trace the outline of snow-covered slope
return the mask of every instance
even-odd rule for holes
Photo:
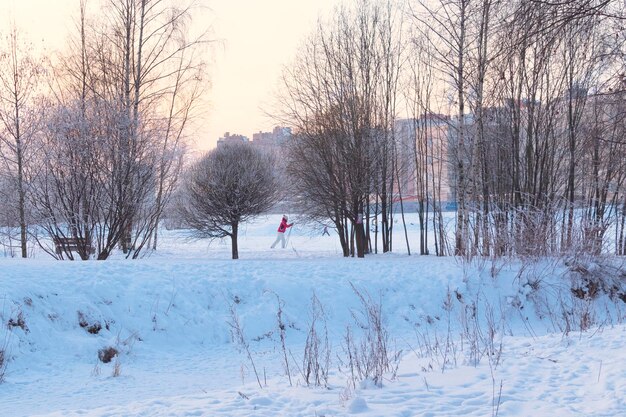
[[[103,262],[57,262],[40,255],[30,260],[0,259],[0,292],[4,327],[0,332],[8,359],[4,383],[0,387],[0,415],[74,415],[339,416],[355,414],[367,416],[527,415],[540,416],[610,416],[626,414],[626,304],[600,296],[593,302],[572,296],[568,272],[559,262],[544,261],[521,268],[518,263],[463,264],[454,259],[391,254],[370,256],[363,260],[341,258],[334,237],[320,236],[320,230],[299,228],[292,233],[289,248],[270,250],[278,217],[273,216],[249,225],[240,242],[240,261],[229,261],[230,249],[226,243],[184,240],[180,233],[166,232],[158,254],[134,262],[119,259]],[[391,352],[402,351],[397,371],[386,373],[382,389],[365,380],[351,388],[345,368],[345,337],[347,325],[358,335],[355,317],[359,318],[364,307],[355,289],[374,305],[381,304]],[[332,351],[329,388],[306,388],[299,368],[311,315],[311,298],[314,294],[322,305]],[[239,320],[264,389],[259,388],[250,359],[231,338],[234,311]],[[279,301],[282,309],[293,387],[284,372],[277,320]],[[98,351],[110,347],[120,351],[117,357],[105,365],[98,358]],[[592,329],[579,334],[581,325]]]

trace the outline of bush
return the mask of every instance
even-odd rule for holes
[[[568,268],[570,277],[572,281],[571,291],[574,296],[581,299],[595,299],[601,294],[606,294],[614,301],[620,300],[626,303],[626,272],[622,265],[617,265],[613,262],[603,258],[597,257],[590,259],[580,258],[566,260],[565,264]]]
[[[116,348],[112,347],[106,347],[108,348],[103,348],[98,351],[98,357],[101,362],[106,363],[110,363],[113,358],[117,356],[119,352]]]

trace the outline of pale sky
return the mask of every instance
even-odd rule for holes
[[[206,114],[201,121],[197,142],[199,148],[206,149],[214,147],[217,140],[225,131],[242,134],[251,138],[254,132],[271,130],[275,123],[266,117],[263,110],[270,110],[282,67],[292,60],[299,44],[313,29],[319,15],[328,15],[341,0],[205,0],[211,11],[194,20],[197,26],[211,28],[215,38],[221,40],[207,58],[210,68],[211,87],[207,92],[206,100],[209,104]],[[11,21],[15,21],[20,29],[36,45],[42,44],[50,51],[62,49],[68,32],[74,28],[74,20],[77,15],[79,0],[0,0],[0,33],[6,33]],[[91,0],[92,4],[101,0]]]

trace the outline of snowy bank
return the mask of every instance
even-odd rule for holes
[[[550,415],[611,416],[626,413],[626,325],[626,303],[603,294],[580,299],[572,290],[572,281],[581,278],[560,261],[463,264],[454,259],[387,254],[347,260],[334,255],[325,237],[293,234],[294,245],[308,249],[273,251],[265,248],[273,233],[273,227],[253,229],[242,247],[245,258],[235,262],[218,258],[229,249],[211,245],[208,256],[199,256],[207,242],[185,243],[173,233],[167,236],[160,256],[135,261],[61,262],[44,259],[24,260],[0,259],[0,288],[7,365],[4,384],[0,385],[0,415],[76,415],[337,416],[357,414],[365,416],[488,415]],[[401,352],[399,367],[386,374],[382,389],[364,381],[351,388],[345,368],[345,339],[347,325],[358,334],[356,319],[364,308],[354,289],[381,306],[392,352]],[[310,304],[313,293],[321,303],[332,352],[328,388],[306,388],[299,367],[311,316]],[[250,360],[232,340],[232,310],[237,314],[264,389],[259,388]],[[293,383],[290,387],[281,355],[277,314],[280,302]],[[115,348],[119,353],[107,364],[97,357],[103,348]]]

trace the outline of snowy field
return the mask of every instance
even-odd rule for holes
[[[321,236],[321,228],[295,227],[287,249],[270,249],[280,216],[269,216],[243,227],[240,239],[240,261],[230,261],[230,242],[189,241],[182,232],[164,231],[159,252],[134,262],[118,258],[102,262],[58,262],[39,252],[31,260],[0,258],[1,340],[4,344],[6,371],[0,389],[0,416],[340,416],[626,416],[626,302],[600,294],[592,300],[577,298],[570,289],[580,277],[580,269],[555,259],[532,262],[473,262],[468,265],[452,258],[407,256],[400,223],[395,230],[394,254],[369,255],[366,259],[343,259],[337,237]],[[358,294],[371,306],[381,306],[391,367],[378,388],[372,380],[353,381],[347,368],[346,329],[350,327],[354,340],[361,340],[364,305]],[[327,387],[305,386],[303,375],[303,350],[312,319],[311,300],[314,294],[324,312],[317,322],[320,335],[326,327],[331,352]],[[280,302],[291,381],[285,370],[277,316]],[[241,344],[233,341],[233,319],[238,318],[250,358]],[[120,353],[108,363],[100,362],[98,352],[111,346]],[[410,217],[409,237],[415,253],[419,233],[414,217]],[[602,275],[605,267],[587,265],[589,271]],[[624,275],[623,264],[613,264],[611,271]]]

